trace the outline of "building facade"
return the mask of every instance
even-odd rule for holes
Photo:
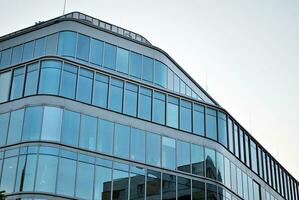
[[[65,15],[1,37],[0,42],[0,190],[5,190],[6,199],[54,199],[139,200],[143,199],[154,200],[190,200],[235,200],[239,199],[252,200],[299,200],[299,185],[297,180],[272,156],[223,108],[186,73],[166,52],[154,46],[141,35],[77,12]]]

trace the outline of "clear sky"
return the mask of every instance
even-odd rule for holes
[[[242,1],[228,0],[186,0],[182,1],[170,0],[129,0],[125,1],[115,0],[67,0],[66,12],[79,11],[92,16],[136,32],[147,38],[150,42],[166,51],[201,85],[208,88],[208,92],[246,128],[293,176],[299,180],[299,52],[299,0],[247,0]],[[63,11],[64,0],[1,0],[0,25],[0,36],[32,25],[38,21],[42,21],[59,16]]]

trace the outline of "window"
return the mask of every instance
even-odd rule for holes
[[[27,96],[32,95],[37,93],[38,77],[39,73],[39,69],[38,63],[32,63],[34,64],[27,65],[26,79],[25,86],[25,94],[23,95]]]
[[[46,38],[47,37],[42,37],[44,38],[41,38],[35,41],[34,55],[35,59],[37,57],[44,56],[45,54]]]
[[[258,173],[257,168],[257,154],[256,147],[256,143],[251,140],[250,141],[251,157],[251,167],[254,172]]]
[[[147,133],[146,144],[146,154],[147,164],[151,164],[156,166],[160,166],[161,158],[160,159],[161,151],[161,137],[157,134],[151,133]]]
[[[3,113],[5,114],[0,114],[0,138],[1,138],[0,142],[0,146],[1,146],[5,145],[7,137],[8,126],[9,124],[9,119],[10,113]]]
[[[9,65],[10,65],[11,59],[12,50],[11,48],[9,49],[4,50],[1,52],[1,56],[0,69],[5,67]]]
[[[129,180],[128,175],[128,165],[127,165],[120,163],[114,163],[113,178],[113,184],[112,199],[119,200],[123,200],[128,199]]]
[[[10,158],[6,158],[3,162],[3,168],[1,182],[1,188],[3,191],[4,189],[6,193],[12,193],[14,190],[14,181],[11,180],[15,180],[16,176],[17,165],[18,157],[12,157]]]
[[[154,92],[153,109],[153,121],[160,124],[165,124],[165,94],[158,92]]]
[[[231,187],[234,192],[237,193],[237,176],[236,167],[232,162],[231,165],[231,186],[233,187]]]
[[[98,135],[97,150],[104,153],[112,155],[113,145],[113,141],[114,125],[113,123],[108,121],[99,119],[98,122]]]
[[[65,63],[63,67],[62,77],[61,84],[60,94],[61,96],[73,99],[75,99],[76,93],[77,79],[78,69],[77,67],[70,64]]]
[[[266,182],[268,182],[267,173],[266,158],[265,152],[263,150],[262,154],[263,158],[262,157],[263,161],[263,165],[264,171],[263,170],[264,174],[263,175]]]
[[[178,140],[177,141],[177,168],[178,170],[190,173],[190,145],[189,143]]]
[[[61,70],[61,63],[60,61],[48,60],[47,61],[43,61],[41,65],[41,71],[39,87],[39,93],[42,94],[50,94],[57,95],[59,90],[59,86]]]
[[[155,84],[156,84],[165,88],[166,88],[167,84],[167,66],[161,62],[155,60]]]
[[[129,72],[131,76],[133,76],[137,78],[141,78],[141,72],[142,62],[142,58],[140,54],[134,52],[130,52],[130,68]]]
[[[60,194],[70,196],[74,196],[75,185],[76,169],[76,161],[64,158],[61,158],[59,164],[59,166],[57,178],[58,178],[57,185],[57,193]]]
[[[204,107],[200,105],[196,104],[194,104],[193,111],[193,132],[198,135],[204,136],[204,125],[205,127],[204,122],[205,124],[204,117]]]
[[[0,94],[0,103],[4,102],[8,100],[10,87],[11,77],[11,71],[6,72],[2,73],[0,75],[0,83],[1,87]]]
[[[79,198],[88,199],[92,199],[93,191],[94,173],[94,165],[81,162],[78,162],[77,170],[76,185],[76,196]]]
[[[80,67],[80,72],[78,90],[78,94],[77,99],[85,103],[91,103],[91,99],[93,82],[93,73],[92,71],[81,68]]]
[[[141,119],[150,120],[151,120],[151,113],[152,103],[151,105],[152,97],[152,91],[149,89],[142,87],[140,87],[139,105],[139,110],[138,108],[139,113],[138,115]]]
[[[137,102],[138,86],[134,84],[129,83],[127,82],[125,86],[126,87],[125,94],[124,109],[124,113],[129,115],[132,116],[136,116],[137,114]]]
[[[92,199],[99,200],[109,200],[110,198],[111,186],[111,182],[112,170],[109,168],[104,167],[100,166],[96,166],[95,173],[95,177],[94,198]]]
[[[224,172],[224,159],[222,154],[218,152],[216,153],[217,159],[217,180],[222,183],[224,183],[224,177],[225,179]]]
[[[234,145],[235,143],[234,148],[235,146],[234,151],[234,152],[237,157],[239,157],[239,138],[238,127],[235,123],[234,125]]]
[[[176,199],[176,176],[174,175],[163,173],[162,176],[162,200]]]
[[[123,90],[124,82],[120,80],[112,78],[111,80],[111,84],[109,100],[109,108],[114,111],[121,112],[122,112],[123,94]]]
[[[175,74],[174,75],[174,91],[178,93],[180,92],[180,81],[179,77]]]
[[[106,43],[105,43],[104,60],[104,67],[106,67],[113,70],[115,69],[116,59],[116,46]]]
[[[162,173],[151,170],[147,170],[147,181],[146,196],[147,198],[145,199],[160,199],[161,197],[161,174]]]
[[[59,33],[54,33],[56,34],[52,34],[48,36],[47,35],[46,50],[46,55],[55,55],[57,54],[57,50],[58,36]]]
[[[10,117],[9,127],[7,139],[7,144],[13,144],[19,142],[21,138],[22,130],[23,121],[24,113],[24,109],[21,109],[11,112]]]
[[[242,129],[239,129],[239,136],[240,142],[239,140],[240,152],[240,158],[243,163],[245,163],[245,159],[244,146],[244,133]]]
[[[179,99],[171,96],[168,96],[167,111],[167,125],[171,127],[178,128],[179,124]]]
[[[205,183],[200,181],[194,180],[192,180],[192,200],[205,200]]]
[[[27,107],[25,111],[25,115],[23,131],[22,137],[22,141],[37,140],[40,138],[41,128],[42,123],[43,107]]]
[[[234,152],[234,144],[233,129],[233,124],[231,119],[229,117],[228,120],[228,134],[229,142],[228,140],[229,144],[229,149],[233,154]]]
[[[33,53],[35,41],[30,41],[32,42],[28,42],[24,44],[23,51],[23,55],[22,59],[23,61],[27,61],[33,58]]]
[[[145,169],[139,167],[131,166],[130,181],[130,198],[131,200],[140,199],[144,199],[145,195]]]
[[[231,188],[231,176],[230,167],[230,163],[229,158],[228,160],[225,156],[224,158],[224,168],[225,180],[224,178],[225,182],[225,186],[229,188]]]
[[[167,88],[173,91],[173,77],[174,73],[169,69],[168,70],[168,84]]]
[[[248,194],[249,198],[248,196],[249,200],[253,200],[253,181],[249,176],[248,179]]]
[[[260,186],[254,181],[253,180],[253,185],[254,199],[256,200],[260,200]]]
[[[244,199],[248,199],[249,198],[248,189],[248,179],[246,173],[242,172],[243,182],[243,191]]]
[[[58,54],[63,56],[70,57],[75,57],[76,47],[77,33],[68,31],[64,31],[66,32],[60,32],[59,35],[58,52]]]
[[[22,169],[19,170],[22,170],[22,174],[23,178],[21,178],[20,183],[20,187],[18,191],[33,191],[34,185],[35,175],[36,169],[37,155],[27,155],[26,160],[26,164],[24,164]],[[20,167],[20,164],[19,165]]]
[[[129,51],[126,50],[121,48],[117,48],[117,55],[116,70],[123,73],[128,74],[129,69],[128,64],[129,66]]]
[[[97,73],[96,72],[95,79],[94,89],[93,100],[93,104],[100,107],[105,108],[107,108],[108,92],[109,77],[105,75]]]
[[[243,185],[242,176],[242,172],[237,166],[236,170],[237,168],[237,192],[239,196],[243,197]]]
[[[103,61],[103,42],[95,39],[91,38],[90,43],[90,62],[97,65],[101,66]]]
[[[81,120],[80,133],[80,137],[79,146],[86,149],[91,150],[95,150],[96,146],[96,142],[97,124],[97,119],[94,117],[93,117],[86,115],[82,115],[81,113]]]
[[[13,78],[11,90],[11,94],[10,99],[16,99],[22,97],[23,93],[24,80],[25,72],[25,68],[23,67],[19,68],[18,68],[14,70],[13,71]]]
[[[202,146],[194,145],[196,144],[191,144],[191,156],[192,170],[192,174],[201,175],[199,176],[204,176],[205,172],[205,165],[204,150]]]
[[[23,46],[24,45],[21,45],[14,47],[12,51],[12,56],[11,65],[13,65],[20,62],[22,58]]]
[[[217,186],[209,183],[206,184],[207,190],[207,200],[217,200]]]
[[[123,125],[119,124],[115,124],[115,128],[114,143],[114,155],[124,158],[129,158],[129,150],[130,132],[130,127],[128,126]]]
[[[258,147],[258,160],[259,170],[259,174],[261,178],[265,178],[263,176],[263,166],[262,155],[262,151],[260,147]]]
[[[56,141],[59,142],[60,140],[61,125],[62,117],[62,111],[60,108],[54,107],[44,107],[44,113],[42,127],[41,139],[44,140]]]
[[[191,115],[192,107],[191,102],[185,101],[186,100],[181,100],[180,114],[180,129],[184,130],[185,131],[192,132],[192,113]]]
[[[176,150],[175,149],[175,140],[167,137],[162,137],[162,167],[164,167],[170,169],[174,169],[176,168],[175,159]]]
[[[63,115],[62,125],[62,129],[61,142],[64,144],[74,146],[78,146],[79,137],[80,125],[80,114],[78,113],[67,110],[64,110]]]
[[[248,136],[245,132],[244,134],[245,148],[245,156],[246,164],[249,168],[250,167],[250,163],[249,152],[250,151],[249,146],[249,141]]]
[[[215,150],[213,150],[209,148],[205,148],[205,152],[206,166],[206,176],[209,178],[215,179],[216,181],[216,154]]]
[[[77,52],[77,58],[82,60],[87,61],[89,60],[89,56],[90,42],[90,38],[84,35],[80,34],[78,34]]]
[[[130,146],[131,154],[131,159],[136,161],[143,162],[144,164],[145,160],[145,132],[139,129],[131,128],[131,143],[130,141],[131,147]]]
[[[191,180],[186,178],[180,177],[178,177],[178,200],[192,199],[191,198]]]
[[[217,134],[216,117],[216,111],[212,109],[208,108],[207,107],[206,114],[206,136],[211,139],[216,140],[217,140]]]
[[[186,85],[180,78],[180,93],[182,94],[186,94]]]
[[[225,114],[221,112],[218,112],[218,141],[223,145],[226,147],[227,147],[227,133],[226,118],[227,118]]]
[[[143,56],[143,70],[142,70],[143,72],[142,79],[149,82],[153,82],[153,59],[152,59],[148,57]]]

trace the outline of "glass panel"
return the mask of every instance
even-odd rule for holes
[[[77,99],[85,103],[91,103],[92,88],[93,82],[93,73],[92,71],[80,68],[80,73],[78,85],[78,94]]]
[[[116,59],[116,46],[106,43],[105,43],[104,60],[104,66],[110,69],[115,69]]]
[[[109,108],[114,111],[121,112],[122,112],[123,94],[123,85],[124,85],[123,81],[116,79],[112,78],[111,80],[111,84],[109,100]]]
[[[220,143],[226,147],[227,147],[227,132],[226,119],[226,115],[223,113],[222,112],[218,112],[218,138]]]
[[[148,57],[143,56],[143,70],[142,70],[143,72],[142,79],[149,82],[153,82],[153,63],[154,65],[153,59],[152,59]]]
[[[94,165],[81,162],[78,162],[77,170],[76,187],[76,196],[80,198],[87,199],[92,199],[93,192],[94,174]]]
[[[44,56],[45,54],[45,53],[46,37],[42,37],[44,38],[41,38],[35,41],[34,55],[35,59],[37,57]]]
[[[160,199],[161,197],[161,174],[162,173],[151,170],[147,170],[147,181],[146,196],[147,198],[145,199],[152,199],[152,200],[156,199]]]
[[[216,140],[217,140],[217,134],[216,117],[216,111],[208,108],[206,111],[206,136],[211,139]]]
[[[138,167],[131,166],[130,183],[130,200],[144,199],[145,195],[145,169]]]
[[[186,100],[181,100],[180,114],[180,129],[184,130],[185,131],[192,132],[192,113],[191,115],[192,107],[191,102],[185,101]]]
[[[4,50],[1,52],[1,56],[0,69],[5,67],[9,65],[10,65],[11,59],[12,50],[11,48],[9,49]]]
[[[202,146],[194,145],[196,144],[191,144],[191,157],[192,169],[192,173],[197,175],[204,176],[204,172],[205,161],[204,154],[204,150]]]
[[[192,200],[205,200],[205,183],[200,181],[192,180]]]
[[[128,176],[128,172],[123,171],[114,169],[113,172],[113,184],[112,199],[115,200],[124,200],[128,199],[128,191],[129,185]]]
[[[22,58],[23,46],[24,45],[18,45],[20,46],[15,46],[13,49],[12,56],[11,65],[13,65],[20,62]]]
[[[189,143],[178,140],[177,141],[177,168],[178,170],[190,173],[190,145]]]
[[[23,95],[27,96],[32,95],[37,93],[38,77],[39,73],[38,68],[39,68],[38,63],[34,63],[27,66],[26,78],[25,85],[25,94]]]
[[[84,35],[80,34],[78,34],[77,52],[77,58],[82,59],[80,60],[88,61],[90,45],[90,38]]]
[[[163,173],[162,176],[162,199],[165,200],[175,200],[176,198],[176,177],[175,175],[167,174]]]
[[[106,153],[111,155],[112,154],[113,146],[113,141],[114,125],[113,123],[108,121],[99,119],[98,124],[99,125],[98,132],[98,137],[97,150],[101,152]]]
[[[11,112],[10,117],[9,128],[7,140],[7,144],[11,144],[19,142],[21,139],[22,127],[23,125],[24,109],[19,109],[21,110],[18,110]]]
[[[239,196],[243,197],[243,185],[242,176],[242,172],[237,166],[237,186],[238,186],[237,188],[237,192]]]
[[[171,96],[168,96],[167,111],[167,125],[171,127],[178,128],[179,124],[179,99]]]
[[[62,130],[61,141],[62,143],[67,145],[78,146],[79,135],[80,125],[80,114],[78,113],[67,110],[64,110],[63,115],[62,126]]]
[[[34,186],[34,182],[36,169],[37,156],[35,155],[27,155],[25,162],[25,163],[20,170],[22,175],[21,174],[22,178],[20,180],[20,186],[18,189],[18,191],[33,191]],[[20,163],[19,166],[20,168]]]
[[[249,198],[248,196],[249,200],[253,200],[253,182],[251,178],[249,176],[248,179],[248,190]]]
[[[91,150],[95,150],[96,146],[96,142],[97,124],[97,118],[86,115],[82,115],[81,113],[81,120],[80,133],[80,137],[79,146],[86,149]]]
[[[131,128],[131,149],[130,147],[131,155],[131,159],[137,161],[145,163],[145,132],[139,129]]]
[[[161,151],[161,137],[157,134],[151,133],[147,133],[146,144],[146,155],[147,163],[150,164],[157,166],[160,166],[161,158],[160,159]]]
[[[228,120],[228,133],[229,145],[229,149],[233,154],[234,152],[234,143],[233,128],[233,124],[231,119],[229,117]]]
[[[70,196],[74,196],[75,183],[76,171],[76,161],[68,159],[62,158],[60,160],[58,173],[57,178],[58,176],[57,187],[57,193],[60,194]]]
[[[139,105],[139,112],[138,116],[142,119],[151,120],[151,111],[152,105],[151,107],[152,96],[152,92],[151,90],[146,88],[140,87]]]
[[[248,195],[248,184],[247,175],[243,172],[242,171],[243,185],[243,189],[244,199],[247,200],[248,200],[249,196]]]
[[[129,115],[132,116],[136,116],[137,114],[137,102],[138,86],[134,84],[128,83],[128,82],[126,83],[125,98],[124,113]]]
[[[174,74],[168,67],[168,84],[167,88],[173,91],[173,74]]]
[[[225,156],[224,158],[224,162],[225,178],[225,185],[229,188],[231,188],[231,176],[230,167],[230,163],[229,158],[228,160]]]
[[[234,147],[234,152],[237,157],[239,157],[239,138],[238,127],[235,123],[234,125],[234,141],[235,147],[234,145],[235,149]]]
[[[109,78],[108,76],[97,73],[96,74],[94,88],[93,100],[93,104],[100,107],[105,108],[107,107],[108,89],[108,84]]]
[[[97,200],[110,200],[111,185],[111,181],[112,171],[111,169],[99,166],[96,166],[95,173],[95,182],[94,199]]]
[[[153,109],[153,121],[160,124],[165,124],[165,94],[158,92],[154,92]]]
[[[180,78],[180,92],[181,94],[185,94],[186,92],[186,85]]]
[[[47,61],[43,61],[41,65],[41,71],[39,87],[39,93],[42,94],[52,94],[57,95],[59,90],[59,86],[61,70],[61,63],[60,61],[48,60]]]
[[[215,150],[209,149],[210,148],[205,148],[206,165],[206,176],[209,178],[215,179],[216,181],[216,155]]]
[[[25,111],[25,115],[23,131],[22,138],[23,141],[36,140],[38,140],[40,137],[42,121],[43,109],[43,107],[27,107]]]
[[[10,87],[11,77],[11,71],[10,71],[0,74],[0,83],[1,87],[0,94],[0,103],[4,102],[8,100]]]
[[[140,54],[134,52],[130,52],[130,72],[129,70],[130,75],[138,78],[141,78],[141,72],[142,62],[142,58]]]
[[[10,99],[16,99],[22,97],[23,91],[24,78],[25,72],[25,68],[23,67],[19,68],[18,68],[13,71],[13,78],[11,90],[11,94]]]
[[[179,77],[175,74],[174,75],[174,91],[178,93],[180,92],[180,81]]]
[[[255,200],[260,200],[260,186],[254,181],[253,183],[254,197]]]
[[[56,54],[57,50],[58,36],[59,33],[57,33],[47,36],[46,49],[46,55],[56,55],[57,53]]]
[[[162,167],[164,167],[170,169],[175,169],[176,166],[175,161],[175,152],[176,154],[175,147],[175,140],[167,137],[162,137]]]
[[[61,127],[62,115],[62,109],[54,107],[45,107],[44,110],[43,123],[42,128],[41,139],[44,140],[48,140],[55,141],[59,142],[60,140]]]
[[[251,139],[250,141],[251,157],[251,167],[254,172],[258,173],[257,168],[257,156],[256,145]]]
[[[114,155],[124,158],[129,158],[129,149],[130,131],[130,127],[128,126],[123,125],[119,124],[115,124],[115,128],[114,143]]]
[[[217,186],[212,184],[207,183],[207,200],[217,200]]]
[[[155,84],[157,84],[165,88],[166,88],[167,84],[167,66],[161,62],[155,60]]]
[[[250,151],[249,146],[249,141],[248,136],[245,132],[244,134],[244,138],[245,148],[245,154],[246,164],[249,168],[250,167],[250,163],[249,152]]]
[[[103,44],[105,44],[101,41],[91,38],[90,43],[90,62],[97,65],[102,65],[103,59]]]
[[[38,168],[36,177],[36,181],[35,190],[38,191],[42,192],[46,192],[55,193],[56,179],[57,168],[58,158],[54,156],[44,155],[39,155]]]
[[[5,193],[10,193],[14,191],[14,181],[11,180],[15,180],[16,176],[17,165],[18,157],[12,157],[10,158],[6,158],[3,162],[3,168],[1,182],[1,190],[5,190]]]
[[[0,146],[2,146],[6,144],[7,134],[9,122],[9,119],[10,113],[6,113],[4,114],[0,114],[0,138],[1,138],[0,142]]]
[[[33,58],[33,54],[35,41],[30,41],[32,42],[28,42],[24,44],[23,55],[22,61],[23,59],[23,61],[27,61]]]
[[[224,162],[223,158],[224,159],[222,154],[218,152],[217,153],[217,180],[220,182],[224,183]]]
[[[129,71],[128,67],[129,61],[129,51],[126,50],[121,48],[117,48],[117,55],[116,70],[123,73],[128,74],[128,69]]]
[[[181,177],[178,177],[178,200],[192,199],[191,198],[191,183],[190,179],[185,178]]]
[[[231,186],[233,187],[231,187],[234,192],[237,193],[237,177],[236,172],[237,174],[236,170],[236,166],[232,163],[231,164]]]
[[[75,57],[76,45],[77,33],[68,31],[64,31],[66,32],[60,32],[59,35],[58,52],[59,55],[66,56]]]
[[[204,122],[205,122],[204,119],[204,107],[200,105],[196,104],[194,104],[193,113],[193,132],[198,135],[204,136],[204,125],[205,127]]]
[[[78,69],[76,66],[69,64],[65,63],[63,67],[63,71],[62,76],[60,94],[61,96],[73,99],[75,99],[76,91],[77,79]]]

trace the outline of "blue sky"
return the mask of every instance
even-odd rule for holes
[[[225,108],[294,176],[299,180],[299,147],[298,143],[299,135],[299,13],[299,1],[293,0],[252,0],[248,1],[218,0],[193,0],[178,1],[172,0],[156,1],[133,0],[123,1],[111,0],[107,1],[99,0],[67,0],[66,12],[79,11],[103,20],[128,29],[143,35],[153,44],[168,52],[175,60]],[[0,36],[32,25],[38,21],[42,21],[62,15],[64,0],[2,0],[0,16]]]

